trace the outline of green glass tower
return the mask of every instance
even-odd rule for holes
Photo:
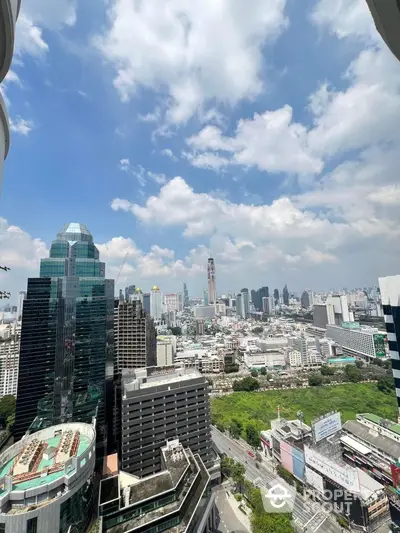
[[[90,423],[95,416],[99,452],[104,454],[108,442],[112,441],[111,435],[112,407],[112,390],[114,345],[113,330],[114,280],[105,280],[105,264],[99,260],[99,252],[93,242],[93,237],[84,224],[70,223],[61,230],[50,249],[50,257],[41,260],[40,278],[28,278],[27,295],[23,306],[17,404],[14,437],[20,439],[27,430],[34,431],[47,426],[64,422],[78,421]]]

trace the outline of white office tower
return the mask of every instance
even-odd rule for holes
[[[152,318],[157,321],[160,321],[162,316],[162,295],[160,290],[158,286],[154,285],[152,289],[150,295],[150,313]]]
[[[208,261],[207,273],[208,275],[208,304],[212,305],[216,303],[217,297],[216,284],[215,267],[215,263],[213,258],[209,258]]]
[[[15,29],[16,22],[19,12],[21,0],[0,0],[0,83],[4,80],[9,70],[11,63],[14,49]],[[8,117],[4,100],[0,90],[0,194],[1,192],[3,164],[8,153],[10,142],[10,133]]]
[[[400,412],[400,357],[399,353],[400,333],[400,275],[379,278],[379,284],[388,340],[389,350],[389,354],[391,358],[392,369],[395,386],[398,407]]]
[[[20,330],[14,323],[10,336],[5,340],[0,343],[0,396],[10,395],[17,396],[18,378],[20,343]]]
[[[167,293],[169,294],[164,294],[164,304],[166,312],[171,311],[178,311],[178,295],[175,293]]]
[[[157,336],[157,367],[163,367],[172,366],[174,363],[176,351],[176,336],[172,335],[168,335],[164,336]]]

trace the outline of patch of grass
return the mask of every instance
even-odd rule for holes
[[[342,422],[355,418],[356,413],[370,412],[395,421],[397,420],[397,405],[395,395],[384,394],[377,389],[376,383],[353,383],[335,386],[319,387],[303,389],[277,390],[261,392],[236,392],[232,394],[211,400],[211,409],[213,422],[229,427],[233,419],[239,420],[245,428],[248,423],[255,424],[259,431],[270,427],[270,420],[277,417],[277,407],[280,407],[281,416],[287,419],[295,419],[298,410],[303,411],[305,423],[310,424],[313,419],[333,410],[339,410],[342,415]]]

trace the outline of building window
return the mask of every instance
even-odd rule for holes
[[[30,519],[27,522],[27,533],[38,533],[37,524],[37,517]]]
[[[5,533],[5,529],[6,525],[5,523],[0,523],[0,533]]]

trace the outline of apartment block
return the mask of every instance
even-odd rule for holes
[[[114,330],[115,352],[115,369],[116,373],[120,373],[124,369],[129,369],[142,368],[148,366],[156,366],[157,350],[156,332],[153,320],[144,310],[141,300],[133,300],[129,302],[119,302],[114,311]]]
[[[198,371],[179,367],[159,368],[159,367],[122,372],[121,408],[121,470],[141,477],[159,472],[161,465],[160,449],[168,439],[178,439],[185,448],[189,447],[194,454],[198,453],[212,476],[214,456],[212,448],[210,422],[209,386],[207,381]]]

